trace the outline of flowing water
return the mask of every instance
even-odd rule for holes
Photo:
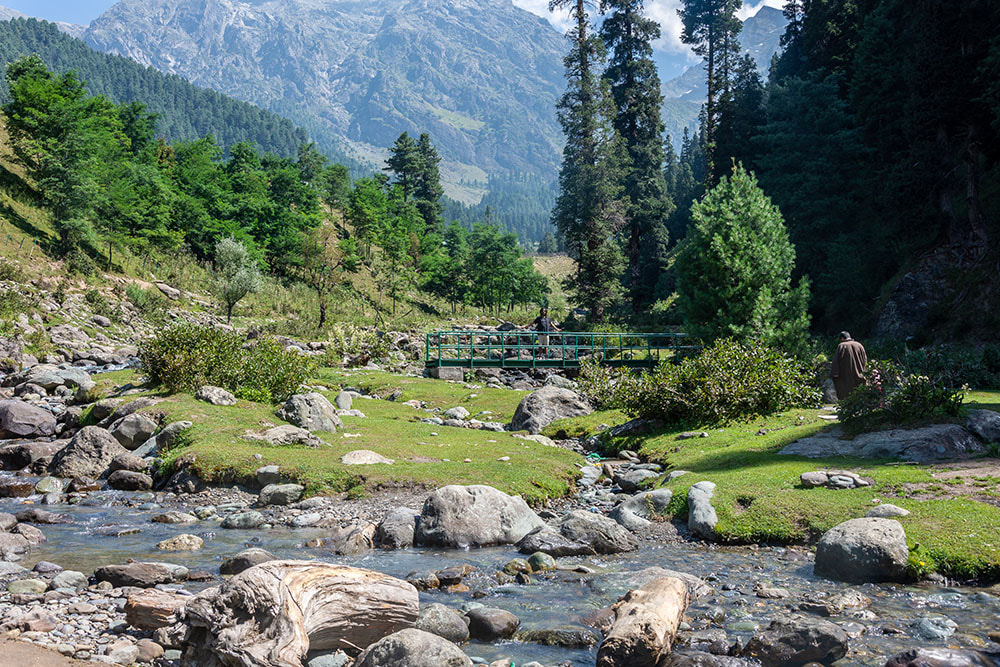
[[[361,556],[345,557],[303,546],[310,538],[325,536],[322,529],[225,530],[214,520],[185,525],[152,524],[151,517],[166,510],[150,502],[151,495],[107,492],[92,494],[78,505],[49,505],[45,509],[68,515],[73,523],[41,526],[48,540],[20,563],[28,567],[42,559],[89,574],[97,567],[130,559],[165,561],[215,573],[222,559],[252,545],[264,548],[280,557],[321,560],[377,570],[401,578],[414,571],[438,570],[465,562],[478,569],[465,580],[473,590],[488,593],[477,602],[507,609],[522,619],[522,629],[584,628],[581,618],[610,604],[632,586],[629,574],[653,566],[683,571],[708,579],[714,592],[693,603],[687,615],[695,629],[709,627],[725,629],[729,642],[748,639],[757,627],[765,627],[776,613],[789,610],[809,595],[824,595],[851,588],[873,599],[871,607],[858,618],[845,615],[832,617],[854,638],[845,664],[881,665],[891,655],[917,645],[995,647],[986,634],[996,629],[1000,600],[990,592],[975,588],[889,585],[848,586],[813,577],[811,560],[805,552],[780,548],[724,548],[684,542],[648,547],[624,555],[559,559],[560,566],[584,565],[596,571],[592,575],[562,570],[532,577],[532,584],[497,585],[494,573],[508,561],[519,556],[513,548],[451,550],[418,548],[399,551],[376,550]],[[568,649],[508,641],[491,644],[473,642],[464,647],[468,654],[490,660],[510,657],[517,665],[534,659],[544,664],[594,665],[597,649]],[[920,637],[913,624],[924,616],[944,616],[957,623],[957,632],[945,641],[931,641]],[[202,551],[168,554],[155,549],[156,542],[183,532],[197,534],[206,541]],[[421,602],[440,602],[456,608],[474,600],[472,594],[421,593]],[[768,600],[755,597],[754,586],[758,581],[789,590],[790,599]],[[1,500],[0,511],[16,512],[24,501]],[[186,584],[190,591],[213,583]]]

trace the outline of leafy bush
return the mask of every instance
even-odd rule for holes
[[[326,351],[323,358],[323,366],[341,366],[345,357],[367,354],[374,360],[386,359],[390,351],[390,340],[376,330],[348,325],[336,324],[328,332]]]
[[[35,305],[33,300],[18,290],[12,289],[10,290],[0,290],[0,333],[10,333],[13,329],[13,323],[19,315],[23,314],[27,315]]]
[[[706,425],[771,414],[793,407],[818,404],[820,392],[812,385],[810,369],[793,358],[774,349],[763,346],[744,345],[732,339],[721,339],[700,353],[675,364],[663,363],[653,371],[638,375],[609,371],[592,364],[584,364],[580,380],[584,393],[604,407],[618,407],[634,417],[658,419],[670,424]]]
[[[0,281],[8,281],[20,283],[26,281],[26,275],[20,265],[4,258],[0,258]]]
[[[167,312],[167,299],[158,290],[144,289],[134,284],[129,284],[126,288],[126,297],[136,308],[144,319],[155,324],[161,324],[166,320]]]
[[[214,385],[226,388],[238,397],[253,401],[279,403],[297,391],[313,368],[313,360],[299,353],[286,351],[272,338],[265,337],[249,342],[239,333],[225,331],[206,326],[184,325],[164,330],[141,346],[139,356],[150,382],[172,391],[193,391],[204,385]]]
[[[890,361],[871,361],[865,373],[865,382],[840,401],[839,414],[841,421],[854,433],[886,427],[907,425],[943,416],[957,416],[960,412],[966,388],[954,389],[943,383],[928,376],[908,373]]]

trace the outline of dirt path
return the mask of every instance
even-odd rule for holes
[[[0,664],[22,667],[80,667],[91,664],[65,657],[55,651],[24,642],[9,640],[0,640]]]

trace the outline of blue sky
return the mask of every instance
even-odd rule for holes
[[[647,0],[647,13],[661,24],[662,37],[656,45],[656,57],[660,70],[661,78],[668,80],[678,75],[697,60],[686,46],[679,41],[681,26],[676,12],[681,0]],[[0,0],[0,4],[33,16],[53,21],[62,21],[79,24],[88,24],[117,1],[115,0]],[[548,0],[513,0],[514,4],[545,18],[562,31],[566,25],[565,15],[553,14],[547,11]],[[780,7],[785,0],[753,0],[744,3],[740,18],[752,15],[763,5]]]

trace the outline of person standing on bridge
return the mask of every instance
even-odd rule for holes
[[[548,311],[546,307],[542,307],[537,318],[533,322],[531,326],[538,334],[536,339],[538,345],[537,350],[542,352],[542,356],[548,357],[548,352],[549,336],[550,332],[561,331],[552,321],[548,315]]]
[[[838,399],[843,400],[858,386],[864,382],[864,374],[867,364],[867,355],[864,346],[860,343],[852,339],[850,333],[843,330],[840,334],[840,340],[832,366],[831,375],[834,381]]]

